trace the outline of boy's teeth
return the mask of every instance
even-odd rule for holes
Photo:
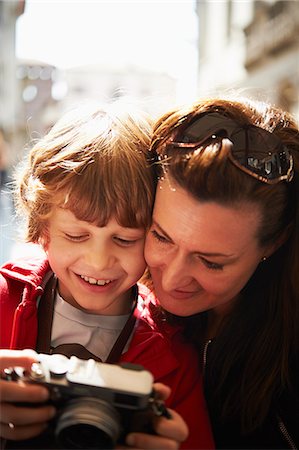
[[[94,278],[89,277],[81,275],[81,278],[85,280],[87,282],[93,285],[98,285],[102,286],[111,282],[111,280],[98,280]]]

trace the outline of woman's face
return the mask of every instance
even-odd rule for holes
[[[261,219],[260,211],[257,205],[248,203],[233,207],[224,206],[215,202],[200,202],[172,181],[165,179],[158,184],[153,217],[153,222],[146,239],[145,252],[145,257],[151,273],[156,294],[162,306],[168,311],[179,316],[187,316],[207,310],[213,309],[215,313],[221,315],[226,313],[241,290],[247,282],[266,253],[258,244],[257,233]]]

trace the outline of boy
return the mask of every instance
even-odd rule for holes
[[[27,219],[27,241],[40,244],[45,251],[46,257],[28,259],[5,264],[0,271],[1,317],[1,348],[20,349],[31,348],[44,353],[61,353],[67,356],[75,355],[80,358],[115,363],[124,361],[142,365],[153,373],[155,380],[169,385],[173,391],[166,405],[175,409],[186,419],[190,433],[182,448],[213,448],[213,443],[204,404],[199,408],[199,399],[202,395],[201,378],[194,364],[197,355],[184,342],[179,330],[152,318],[156,300],[142,285],[136,286],[145,269],[143,250],[145,233],[150,224],[155,191],[155,178],[148,155],[151,125],[147,119],[127,112],[120,105],[111,105],[105,110],[95,108],[79,109],[65,115],[30,152],[27,161],[17,174],[17,205]],[[19,440],[18,429],[2,402],[2,437]],[[41,437],[33,438],[27,442],[30,448],[41,444]],[[29,408],[19,407],[15,416],[30,414]],[[8,444],[18,449],[16,440]],[[198,422],[204,425],[198,431]],[[6,389],[2,381],[1,389]]]

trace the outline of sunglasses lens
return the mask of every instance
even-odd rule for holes
[[[272,180],[279,178],[287,174],[290,167],[290,162],[291,156],[288,150],[284,149],[279,139],[274,135],[258,127],[251,126],[247,128],[237,130],[232,132],[230,137],[233,144],[232,155],[238,163],[259,176]]]
[[[193,121],[183,132],[178,138],[179,142],[186,143],[195,143],[199,142],[203,143],[210,138],[216,131],[219,132],[223,129],[226,129],[227,121],[224,117],[216,113],[202,116],[198,119]]]
[[[261,181],[268,182],[275,180],[279,181],[283,179],[291,180],[292,176],[293,161],[290,153],[282,144],[279,138],[275,135],[259,127],[253,125],[241,126],[233,120],[218,113],[207,113],[192,121],[182,132],[177,135],[175,141],[171,144],[183,147],[185,143],[192,148],[192,143],[196,149],[214,138],[220,138],[227,137],[233,145],[231,152],[231,159],[240,169],[244,168],[246,172],[253,176],[261,179]]]

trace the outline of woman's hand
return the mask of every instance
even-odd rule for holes
[[[171,415],[171,419],[164,417],[156,417],[153,425],[157,435],[153,435],[142,433],[130,433],[126,438],[126,444],[132,448],[137,449],[150,449],[155,450],[178,449],[180,445],[188,436],[188,429],[186,424],[181,416],[173,410],[168,409]],[[160,383],[154,384],[155,391],[159,393],[159,397],[164,401],[170,394],[170,388]]]
[[[54,417],[56,411],[54,407],[49,405],[42,404],[48,400],[49,395],[48,390],[44,387],[36,385],[0,379],[0,437],[5,439],[14,440],[21,440],[30,438],[38,435],[46,428],[50,419]],[[0,350],[0,370],[2,374],[5,368],[20,366],[28,370],[30,369],[32,363],[36,361],[36,353],[31,350],[24,350],[20,351],[12,350]],[[34,407],[26,406],[17,406],[18,402],[34,404]],[[41,407],[37,403],[42,403]]]

